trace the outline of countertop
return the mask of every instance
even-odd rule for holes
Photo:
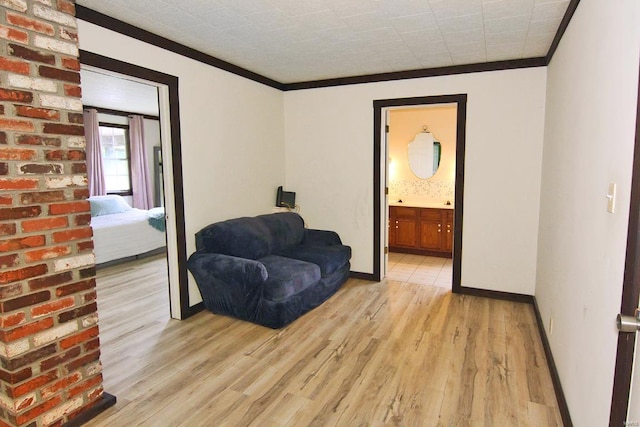
[[[442,202],[400,202],[394,201],[396,202],[389,202],[389,206],[393,206],[423,208],[432,208],[449,209],[454,210],[454,204],[448,205]]]

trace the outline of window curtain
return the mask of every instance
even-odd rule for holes
[[[86,152],[87,172],[89,192],[90,196],[106,195],[106,187],[101,149],[100,144],[99,123],[97,115],[97,110],[91,109],[83,111],[86,146]]]
[[[131,169],[131,175],[133,198],[133,207],[141,209],[150,209],[154,207],[151,181],[148,169],[147,155],[144,140],[144,132],[143,117],[137,115],[129,116],[130,153]]]

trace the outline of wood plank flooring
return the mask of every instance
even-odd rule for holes
[[[426,426],[562,426],[532,307],[525,304],[456,295],[445,288],[392,281],[372,282],[350,279],[332,299],[283,329],[273,330],[204,311],[183,322],[169,319],[165,258],[156,258],[98,270],[98,297],[105,391],[117,396],[117,404],[89,422],[89,426]]]

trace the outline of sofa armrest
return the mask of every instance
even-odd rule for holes
[[[188,261],[188,265],[189,269],[196,278],[210,276],[229,284],[258,285],[262,284],[268,276],[265,266],[258,261],[225,255],[198,251],[191,255]]]
[[[342,244],[341,240],[338,234],[333,231],[321,230],[309,229],[305,229],[304,238],[302,244],[306,245],[325,246],[340,245]]]

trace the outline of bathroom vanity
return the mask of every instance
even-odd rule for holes
[[[453,245],[454,210],[452,206],[433,207],[407,206],[395,204],[389,206],[389,251],[451,258]]]

